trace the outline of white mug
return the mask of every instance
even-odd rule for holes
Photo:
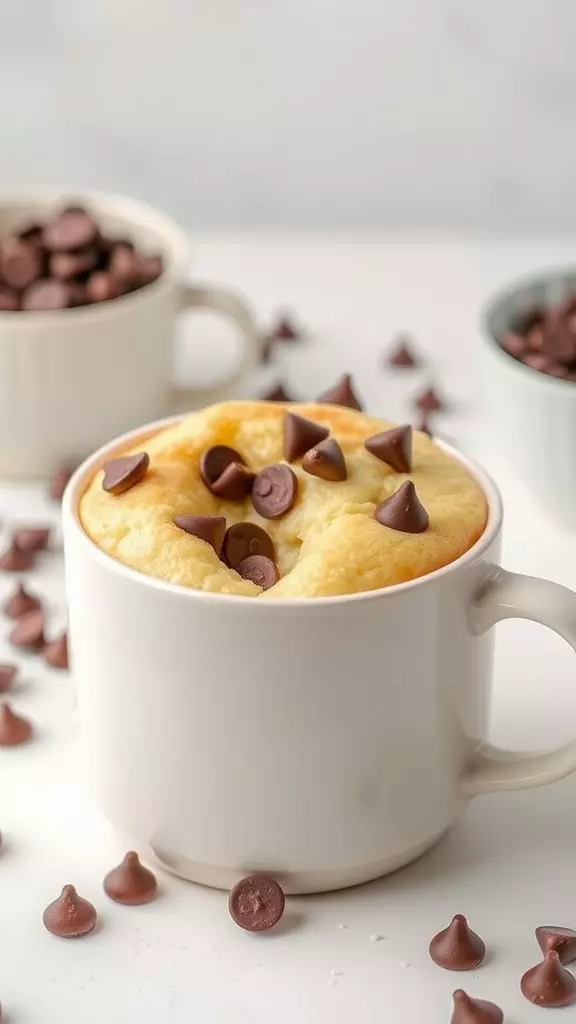
[[[0,311],[0,475],[19,477],[49,476],[62,463],[76,464],[101,444],[152,418],[187,410],[224,398],[246,380],[258,361],[258,345],[253,319],[243,299],[224,288],[190,285],[185,279],[189,269],[190,249],[186,233],[168,217],[142,203],[124,197],[93,192],[75,192],[70,197],[90,209],[105,232],[130,239],[147,253],[162,253],[164,268],[158,280],[140,290],[102,303],[59,311]],[[208,308],[230,316],[240,327],[243,348],[240,361],[225,380],[214,387],[179,390],[171,386],[175,320],[179,309]],[[61,189],[21,194],[0,194],[0,237],[44,217],[61,206],[67,195]]]
[[[89,791],[108,818],[136,845],[182,877],[224,889],[255,869],[275,876],[289,894],[330,890],[365,882],[410,862],[436,842],[477,794],[545,785],[576,769],[576,742],[541,756],[515,754],[487,746],[492,668],[492,625],[503,618],[526,618],[548,625],[576,648],[576,595],[557,584],[504,571],[498,566],[502,513],[500,495],[484,471],[443,445],[479,481],[489,505],[489,519],[481,539],[458,560],[421,578],[377,591],[333,598],[261,600],[189,590],[133,571],[101,551],[84,532],[78,516],[79,501],[89,481],[105,461],[168,424],[163,423],[135,432],[100,450],[78,469],[64,496],[63,515],[71,654],[81,725],[81,753]]]
[[[576,269],[566,268],[545,272],[508,287],[489,300],[482,317],[485,339],[485,364],[488,374],[485,392],[491,406],[491,420],[497,433],[497,442],[514,470],[520,474],[536,503],[561,524],[574,530],[576,521],[576,382],[562,380],[530,368],[512,357],[503,349],[501,343],[506,333],[517,328],[523,317],[536,309],[554,307],[570,295],[576,296]]]

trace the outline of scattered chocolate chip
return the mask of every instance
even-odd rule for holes
[[[543,954],[547,954],[550,950],[555,950],[559,955],[560,961],[564,966],[576,959],[576,931],[568,928],[562,928],[554,926],[539,926],[535,931],[537,941]]]
[[[287,411],[284,415],[283,434],[283,447],[284,457],[287,462],[293,462],[302,457],[305,453],[328,437],[330,431],[326,427]]]
[[[178,515],[174,517],[174,523],[178,528],[191,535],[196,537],[212,546],[219,558],[221,554],[223,541],[226,529],[226,521],[224,517],[210,516],[192,516]]]
[[[124,290],[118,280],[113,278],[108,272],[102,271],[96,271],[89,276],[86,285],[86,300],[90,303],[97,303],[116,298],[123,294]]]
[[[58,669],[69,669],[68,650],[68,643],[67,634],[65,631],[61,636],[45,645],[42,650],[42,655],[43,659],[50,667]]]
[[[54,278],[61,281],[67,281],[79,275],[85,274],[93,269],[96,265],[98,261],[98,251],[94,248],[90,248],[76,252],[56,252],[50,257],[49,264],[50,275]]]
[[[454,1008],[450,1024],[503,1024],[504,1018],[503,1011],[494,1003],[484,1000],[473,999],[462,990],[458,990],[453,993]]]
[[[14,680],[17,674],[18,670],[15,665],[7,663],[0,663],[0,693],[6,692],[11,689]]]
[[[427,413],[431,413],[445,411],[445,403],[439,396],[433,387],[429,387],[419,394],[415,400],[415,406],[420,412]]]
[[[261,396],[261,400],[266,401],[284,403],[290,403],[296,400],[292,396],[291,397],[282,383],[278,383],[270,388],[270,389]]]
[[[296,341],[301,339],[301,333],[290,318],[285,314],[279,318],[271,333],[272,333],[274,337],[282,341]]]
[[[400,473],[410,473],[412,466],[412,427],[408,425],[402,425],[369,437],[365,442],[365,448],[373,455]]]
[[[64,309],[73,305],[73,289],[69,283],[47,278],[40,279],[34,283],[25,291],[22,299],[21,308],[28,311],[47,311]]]
[[[225,500],[234,501],[241,501],[250,495],[255,477],[254,473],[241,463],[234,462],[229,464],[218,478],[211,486],[212,493]]]
[[[85,210],[79,207],[69,207],[56,215],[44,228],[42,238],[43,245],[49,250],[55,252],[83,249],[95,242],[98,231],[96,223]]]
[[[23,615],[18,619],[9,636],[10,643],[15,647],[32,650],[40,650],[45,646],[44,625],[45,625],[44,614],[41,610],[34,610]]]
[[[430,943],[429,952],[431,959],[439,966],[449,970],[458,971],[471,970],[478,967],[484,960],[486,953],[486,947],[481,938],[471,930],[464,915],[457,914],[448,927],[434,936]]]
[[[40,599],[28,592],[21,582],[3,606],[2,610],[4,614],[13,619],[17,619],[30,612],[40,609],[41,605]]]
[[[309,474],[326,481],[337,482],[347,480],[347,469],[343,453],[340,446],[334,438],[328,438],[309,450],[304,456],[302,462],[302,468]]]
[[[14,532],[13,539],[14,544],[21,550],[26,551],[39,552],[45,550],[48,546],[50,535],[50,528],[19,528]]]
[[[255,932],[267,930],[274,926],[282,917],[285,905],[285,899],[283,891],[278,883],[273,879],[265,875],[257,874],[243,879],[236,884],[229,894],[228,907],[230,915],[236,924],[248,931]]]
[[[20,309],[20,300],[17,294],[8,290],[4,287],[0,287],[0,311],[16,311]]]
[[[148,453],[142,452],[134,455],[120,457],[106,462],[103,467],[104,471],[102,486],[105,491],[115,496],[122,494],[142,481],[148,469],[150,461]]]
[[[407,340],[403,338],[399,338],[396,344],[392,350],[388,355],[387,360],[387,364],[392,367],[399,368],[413,368],[418,366],[419,362],[410,347]]]
[[[12,540],[11,544],[0,556],[0,569],[5,571],[14,572],[22,572],[30,569],[34,564],[34,552],[30,550],[21,550]]]
[[[261,555],[250,555],[239,563],[237,570],[239,575],[246,579],[251,581],[265,590],[269,589],[277,583],[280,577],[278,570],[274,562],[265,556]]]
[[[0,705],[0,747],[5,747],[19,745],[28,741],[32,735],[32,725],[28,720],[15,713],[7,702]]]
[[[254,555],[262,555],[274,562],[275,554],[274,544],[268,533],[258,525],[248,522],[240,522],[230,526],[225,534],[222,551],[222,560],[231,568],[237,570],[240,564],[248,557]]]
[[[7,237],[0,246],[0,275],[7,286],[17,291],[23,291],[42,274],[42,255],[37,246],[26,242],[16,237]]]
[[[377,506],[374,513],[374,517],[380,524],[396,531],[408,533],[418,533],[423,532],[429,527],[429,516],[418,498],[414,484],[410,479],[403,482],[393,494]]]
[[[252,499],[254,507],[259,514],[267,519],[276,519],[286,514],[295,504],[298,494],[298,480],[291,468],[284,464],[277,464],[265,468],[258,473],[254,481],[252,492]]]
[[[115,902],[126,905],[140,905],[151,901],[157,894],[157,882],[153,873],[142,865],[136,852],[130,851],[124,857],[120,864],[106,874],[103,884],[104,891]]]
[[[87,900],[79,896],[73,885],[65,885],[59,897],[47,906],[43,914],[43,923],[47,930],[57,937],[72,938],[84,936],[93,930],[97,922],[97,913],[95,907]]]
[[[205,485],[211,490],[213,485],[230,465],[234,463],[245,465],[245,461],[241,454],[231,447],[223,445],[216,445],[206,450],[201,457],[199,467],[201,477]]]
[[[68,466],[62,466],[57,469],[49,485],[48,495],[50,499],[57,502],[61,501],[66,487],[75,469]]]
[[[428,437],[432,438],[433,435],[430,423],[430,418],[428,414],[423,411],[418,418],[417,422],[414,426],[414,429],[426,434]]]
[[[361,411],[362,406],[353,389],[351,375],[349,374],[344,374],[333,387],[324,392],[318,397],[317,402],[324,404],[333,404],[350,408]]]
[[[272,359],[275,349],[277,339],[272,335],[263,335],[260,339],[260,361],[263,365],[267,365]]]
[[[576,979],[561,963],[558,952],[550,949],[542,962],[529,970],[523,975],[520,985],[522,993],[527,1000],[539,1006],[552,1008],[572,1005],[576,1004]]]

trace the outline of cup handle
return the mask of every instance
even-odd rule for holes
[[[576,593],[553,582],[509,572],[494,565],[493,572],[474,596],[470,612],[471,627],[474,634],[481,635],[502,619],[523,618],[545,625],[564,638],[576,652]],[[483,793],[534,788],[552,783],[563,778],[576,770],[576,739],[554,750],[536,754],[509,751],[485,744],[478,749],[467,764],[460,781],[460,795],[467,799]]]
[[[169,411],[176,414],[204,405],[223,400],[229,396],[230,391],[249,375],[257,366],[260,353],[255,322],[247,306],[241,297],[225,288],[209,284],[201,285],[192,285],[184,281],[180,286],[179,299],[179,312],[194,309],[209,309],[219,312],[235,321],[239,327],[243,338],[243,348],[241,357],[238,363],[226,377],[215,385],[196,388],[172,388],[169,400],[170,407]]]

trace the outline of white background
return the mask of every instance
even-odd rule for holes
[[[4,0],[0,5],[0,182],[5,185],[55,183],[113,188],[143,197],[171,211],[189,226],[401,226],[562,231],[576,228],[576,141],[573,130],[576,107],[576,6],[572,0],[484,0],[484,4],[448,0],[90,0]]]

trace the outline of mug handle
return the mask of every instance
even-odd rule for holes
[[[498,622],[508,618],[522,618],[545,625],[564,638],[576,653],[576,594],[567,588],[553,582],[509,572],[493,565],[493,572],[474,596],[470,612],[471,627],[474,635],[481,635]],[[460,795],[466,799],[485,793],[534,788],[558,781],[576,770],[576,739],[554,750],[537,754],[510,751],[485,744],[478,749],[466,766],[460,781]]]
[[[193,408],[223,400],[229,396],[230,391],[249,375],[257,366],[260,355],[260,350],[255,322],[247,306],[241,297],[228,289],[208,284],[196,286],[183,281],[179,289],[179,312],[194,309],[210,309],[229,317],[239,326],[243,340],[243,348],[241,357],[238,363],[224,379],[211,386],[192,388],[172,387],[169,399],[169,412],[176,414],[189,411]]]

